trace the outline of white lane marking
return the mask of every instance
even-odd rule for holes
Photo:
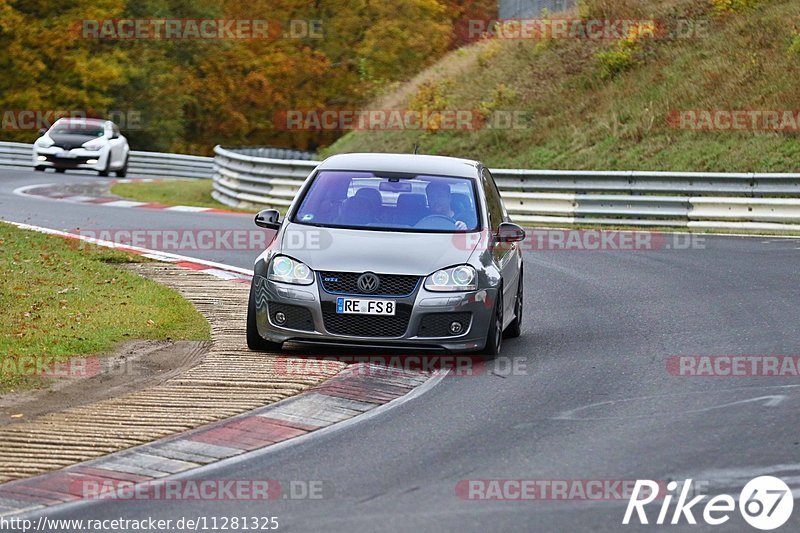
[[[59,185],[55,183],[45,183],[43,184],[38,184],[22,186],[17,188],[12,191],[12,194],[20,196],[33,196],[47,198],[49,197],[44,196],[36,195],[26,192],[32,189],[50,187]]]
[[[132,207],[136,207],[148,204],[145,202],[141,202],[126,200],[117,200],[110,202],[104,203],[103,206],[124,207],[128,208]]]
[[[229,280],[234,279],[239,279],[242,277],[223,270],[215,269],[207,269],[202,272],[204,272],[213,275],[221,279]]]
[[[29,190],[47,187],[51,187],[65,184],[49,183],[47,184],[38,184],[22,186],[13,190],[12,194],[20,196],[43,198],[53,200],[62,200],[77,203],[86,203],[97,198],[95,197],[81,195],[59,198],[55,198],[28,192]],[[164,207],[163,210],[169,211],[180,212],[201,213],[214,210],[213,208],[192,206],[179,206],[172,206]],[[147,205],[147,202],[140,202],[125,200],[115,200],[117,201],[105,202],[98,205],[107,206],[129,208]],[[149,182],[158,181],[151,179],[144,179],[140,180],[117,180],[116,183]]]
[[[716,390],[690,392],[684,393],[655,395],[598,402],[565,411],[551,418],[555,420],[570,420],[574,421],[591,420],[602,420],[651,418],[652,414],[613,416],[582,416],[578,413],[599,407],[615,406],[619,404],[665,398],[679,398],[697,395],[720,394],[731,392],[746,392],[761,389],[780,389],[800,387],[800,385],[782,385],[778,386],[740,387]],[[699,413],[751,402],[761,402],[762,407],[774,407],[783,402],[789,396],[784,394],[767,395],[713,405],[708,405],[694,409],[682,409],[679,414],[690,414]]]
[[[77,196],[73,196],[61,198],[59,199],[72,202],[84,203],[94,199],[94,197],[82,195],[75,195]]]
[[[191,206],[171,206],[164,209],[167,210],[172,211],[191,212],[202,212],[210,210],[211,208]]]
[[[78,239],[100,246],[134,251],[146,255],[151,258],[168,262],[188,262],[210,267],[210,269],[215,269],[227,272],[232,272],[243,275],[248,278],[253,276],[251,270],[238,267],[201,259],[129,245],[122,245],[113,242],[67,232],[7,220],[5,221],[22,229],[27,229],[47,234],[56,235],[64,237]]]
[[[791,486],[797,486],[800,481],[800,477],[796,475],[800,470],[800,464],[784,464],[737,466],[737,467],[709,469],[701,471],[685,472],[676,475],[670,474],[662,477],[662,479],[689,479],[700,480],[712,483],[714,487],[727,488],[741,488],[751,479],[764,475],[771,475],[781,479]],[[800,488],[793,488],[792,494],[797,500]]]

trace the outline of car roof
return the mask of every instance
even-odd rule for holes
[[[442,156],[407,154],[379,153],[352,153],[332,156],[326,159],[318,166],[318,170],[343,170],[397,172],[475,178],[477,177],[477,168],[481,165],[478,161]]]
[[[54,124],[63,123],[80,123],[92,125],[104,125],[109,121],[105,119],[92,118],[70,117],[64,117],[57,120]]]

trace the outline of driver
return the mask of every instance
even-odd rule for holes
[[[431,215],[440,215],[445,216],[453,220],[457,229],[462,230],[466,230],[467,226],[465,222],[459,220],[455,220],[455,215],[451,205],[451,193],[449,184],[434,181],[428,184],[426,188],[426,193],[428,201],[429,211]]]

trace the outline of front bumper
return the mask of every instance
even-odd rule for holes
[[[65,150],[59,147],[42,148],[34,145],[33,154],[33,163],[35,167],[50,168],[79,169],[84,169],[102,171],[107,168],[107,160],[109,156],[108,150],[90,151],[83,148],[77,148],[70,150]]]
[[[493,312],[497,289],[488,289],[459,293],[429,292],[419,285],[412,295],[404,298],[377,297],[377,299],[391,299],[397,301],[397,320],[408,321],[404,328],[395,321],[384,329],[378,322],[363,315],[335,315],[335,299],[339,296],[320,290],[318,279],[312,285],[302,286],[273,282],[258,274],[253,277],[257,328],[262,337],[273,342],[292,342],[357,347],[440,350],[459,352],[480,350],[484,347]],[[452,318],[464,324],[463,330],[457,334],[449,334],[446,326]],[[287,319],[283,326],[275,324],[275,310],[281,310]],[[366,335],[335,333],[350,328],[371,333]],[[353,328],[353,321],[372,321],[372,325]],[[370,295],[352,297],[369,299]],[[349,324],[338,320],[346,317]]]

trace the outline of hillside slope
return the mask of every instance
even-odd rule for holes
[[[349,133],[326,150],[326,154],[360,151],[410,152],[416,143],[422,153],[479,158],[496,167],[700,171],[765,171],[784,172],[800,170],[800,126],[781,118],[778,133],[768,124],[754,129],[746,126],[738,131],[725,130],[724,120],[698,130],[704,123],[672,120],[689,110],[758,111],[800,110],[800,3],[795,0],[586,0],[580,8],[562,17],[658,19],[656,37],[631,35],[626,39],[487,39],[452,53],[369,109],[468,110],[491,117],[496,112],[514,112],[525,118],[523,127],[500,129],[482,128],[476,131],[359,131]],[[677,32],[691,33],[691,37],[675,37]]]

